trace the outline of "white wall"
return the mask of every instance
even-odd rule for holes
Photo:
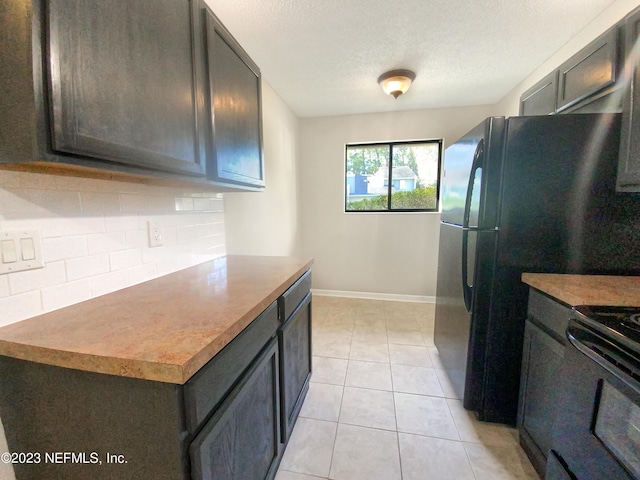
[[[387,113],[302,119],[300,138],[300,181],[302,209],[302,241],[304,254],[314,256],[314,289],[430,297],[435,296],[439,223],[440,216],[436,213],[344,213],[344,156],[346,143],[444,138],[445,146],[454,141],[486,117],[493,114],[492,107],[477,107],[412,111]]]
[[[560,65],[574,54],[624,17],[631,11],[640,5],[640,0],[617,0],[608,7],[595,19],[561,48],[510,92],[496,105],[497,114],[507,116],[519,115],[519,99],[522,93]]]
[[[298,150],[299,120],[289,108],[267,83],[263,80],[263,129],[266,187],[263,192],[231,193],[224,193],[227,243],[227,253],[232,254],[297,256],[301,254],[300,212],[298,190]]]

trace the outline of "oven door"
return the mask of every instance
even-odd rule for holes
[[[602,336],[572,320],[567,331],[570,342],[565,353],[562,375],[561,399],[553,432],[552,447],[553,469],[548,466],[546,480],[573,478],[579,480],[595,479],[618,480],[640,480],[640,362]],[[558,463],[565,469],[561,476]]]

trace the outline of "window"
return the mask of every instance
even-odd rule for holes
[[[346,146],[345,203],[345,212],[365,211],[372,212],[411,211],[438,211],[440,169],[442,140],[425,140],[421,141],[363,144],[351,144]]]

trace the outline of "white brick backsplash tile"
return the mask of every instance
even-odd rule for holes
[[[70,237],[65,237],[45,238],[42,240],[43,256],[45,263],[84,256],[88,255],[87,240],[85,236],[74,236]]]
[[[105,222],[102,216],[97,217],[83,216],[76,216],[72,217],[60,217],[43,219],[37,222],[33,222],[36,227],[40,229],[43,237],[58,237],[74,235],[84,235],[105,232]]]
[[[149,210],[149,198],[143,195],[124,194],[120,195],[121,208],[123,212],[145,212]]]
[[[0,188],[18,188],[22,189],[27,188],[48,189],[55,188],[55,182],[54,177],[50,175],[21,172],[1,171],[0,174]]]
[[[122,216],[106,216],[105,219],[106,230],[109,232],[116,231],[124,231],[135,230],[139,228],[139,220],[137,215],[124,215]]]
[[[193,211],[194,209],[194,202],[193,198],[180,197],[176,197],[178,198],[175,198],[175,210],[178,211]]]
[[[71,215],[81,213],[80,198],[78,192],[71,191],[51,190],[24,190],[22,194],[25,199],[47,211],[54,212],[61,215]]]
[[[65,265],[63,261],[46,263],[44,268],[25,271],[8,274],[10,291],[11,295],[15,295],[32,290],[37,290],[67,281]]]
[[[81,192],[80,197],[83,213],[98,214],[103,213],[107,214],[121,212],[120,196],[115,193],[91,192]]]
[[[149,211],[154,212],[161,212],[172,213],[176,211],[175,202],[175,198],[167,196],[149,196],[148,199],[148,205]]]
[[[0,275],[0,298],[5,297],[10,295],[9,283],[8,276],[6,275]]]
[[[42,313],[41,295],[39,290],[29,292],[0,299],[0,312],[3,312],[0,316],[0,326],[7,325]]]
[[[166,227],[162,227],[162,229],[163,241],[165,245],[171,244],[175,244],[177,241],[177,227],[173,226],[170,226]]]
[[[126,271],[122,270],[90,278],[92,292],[92,296],[94,297],[112,292],[129,286],[128,276]]]
[[[110,292],[225,255],[223,195],[192,189],[16,172],[0,172],[0,230],[36,230],[41,231],[45,268],[0,275],[0,324],[13,322]],[[162,230],[164,245],[156,248],[148,248],[147,224],[149,220],[158,221]]]
[[[114,251],[127,249],[125,232],[109,232],[103,234],[89,235],[86,237],[88,249],[88,254],[92,255],[100,253],[106,253]]]
[[[46,214],[51,213],[68,215],[79,214],[80,210],[79,196],[77,192],[68,192],[52,190],[16,190],[12,191],[0,190],[0,204],[3,212],[8,212],[28,214],[31,213]]]
[[[149,246],[149,236],[146,228],[143,230],[139,230],[129,231],[125,232],[126,243],[128,248],[145,248]]]
[[[155,263],[146,264],[131,268],[127,269],[129,283],[132,285],[144,282],[153,278],[157,277],[157,268]]]
[[[102,254],[92,255],[75,259],[67,260],[66,263],[67,277],[69,281],[72,281],[105,273],[110,271],[109,255],[105,253]]]
[[[160,259],[156,262],[157,274],[160,275],[165,275],[174,272],[178,270],[178,263],[176,257],[171,257],[169,258],[164,258]]]
[[[110,267],[111,271],[121,270],[124,269],[142,264],[142,253],[141,249],[130,249],[110,253],[109,255]]]
[[[53,286],[42,289],[42,303],[44,311],[49,311],[61,308],[90,299],[92,295],[91,284],[90,280],[85,279]]]

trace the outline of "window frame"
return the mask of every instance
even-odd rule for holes
[[[441,181],[443,153],[443,139],[427,139],[423,140],[417,140],[378,142],[349,143],[345,144],[343,180],[344,194],[344,213],[438,213],[440,210],[440,203]],[[438,159],[436,189],[436,203],[434,209],[407,209],[391,208],[392,202],[392,198],[393,178],[392,174],[393,166],[393,150],[394,146],[404,146],[414,144],[438,144]],[[349,148],[358,147],[379,147],[382,146],[388,146],[389,150],[389,167],[387,185],[387,210],[348,210],[347,197],[346,193],[347,187],[347,157]]]

